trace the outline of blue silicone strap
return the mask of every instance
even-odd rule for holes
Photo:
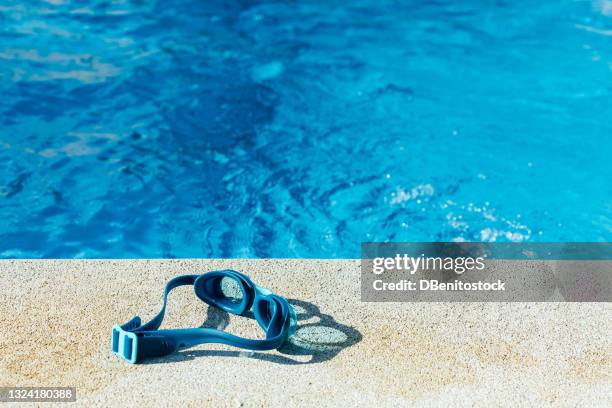
[[[198,275],[186,275],[175,277],[168,282],[165,288],[162,308],[158,314],[145,324],[141,324],[141,318],[136,316],[123,325],[114,325],[112,331],[112,351],[132,363],[137,363],[147,358],[163,356],[182,349],[205,343],[220,343],[236,347],[253,350],[269,350],[279,348],[296,328],[295,313],[286,299],[254,284],[248,276],[234,270],[220,270]],[[260,327],[266,332],[266,338],[261,340],[247,339],[214,329],[206,328],[191,328],[164,330],[159,330],[164,317],[169,293],[175,288],[183,285],[193,285],[196,296],[211,306],[217,307],[233,314],[242,315],[251,309]],[[224,278],[229,278],[235,281],[242,293],[242,298],[238,301],[228,298],[223,292],[221,283]]]

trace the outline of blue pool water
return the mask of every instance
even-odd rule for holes
[[[439,1],[429,2],[331,1],[269,2],[235,1],[6,1],[0,7],[0,257],[358,257],[360,241],[522,240],[537,241],[611,241],[612,226],[612,1]]]

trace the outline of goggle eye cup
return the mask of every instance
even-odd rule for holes
[[[199,276],[194,283],[195,294],[203,301],[211,305],[219,308],[229,313],[241,315],[249,309],[253,300],[253,286],[249,279],[243,279],[243,275],[237,272],[229,270],[222,270],[207,273]]]
[[[289,311],[289,315],[290,323],[287,335],[287,337],[294,335],[297,330],[298,324],[297,314],[291,305],[287,301]],[[255,289],[256,293],[261,296],[266,296],[274,293],[270,289],[256,285]]]

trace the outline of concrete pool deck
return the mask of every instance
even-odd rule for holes
[[[612,406],[612,305],[608,303],[366,303],[360,302],[360,260],[8,260],[0,261],[0,386],[76,386],[78,406],[141,406],[353,406],[357,405],[396,406],[445,406],[449,404],[463,406]],[[276,352],[246,352],[219,345],[205,345],[132,367],[109,351],[112,324],[123,323],[138,313],[145,321],[158,312],[165,283],[173,276],[229,267],[249,274],[255,282],[286,296],[296,307],[301,326],[291,344]],[[262,336],[255,321],[208,310],[189,287],[181,287],[171,293],[164,327],[205,326],[224,328],[241,336]]]

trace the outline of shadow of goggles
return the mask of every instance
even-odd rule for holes
[[[297,320],[295,312],[286,299],[275,294],[269,290],[255,285],[248,276],[234,270],[219,270],[197,275],[178,276],[168,282],[165,288],[163,305],[160,312],[148,323],[142,325],[140,317],[136,316],[123,325],[114,325],[112,329],[112,351],[132,364],[138,363],[147,358],[164,356],[186,348],[205,343],[219,343],[245,349],[261,351],[279,348],[297,329]],[[243,315],[251,309],[258,323],[265,332],[265,339],[247,339],[219,330],[208,328],[191,328],[159,330],[164,317],[169,292],[177,286],[193,285],[196,296],[209,305],[216,307],[234,315]],[[231,292],[239,292],[241,297],[231,296]],[[227,291],[228,281],[232,290]]]

